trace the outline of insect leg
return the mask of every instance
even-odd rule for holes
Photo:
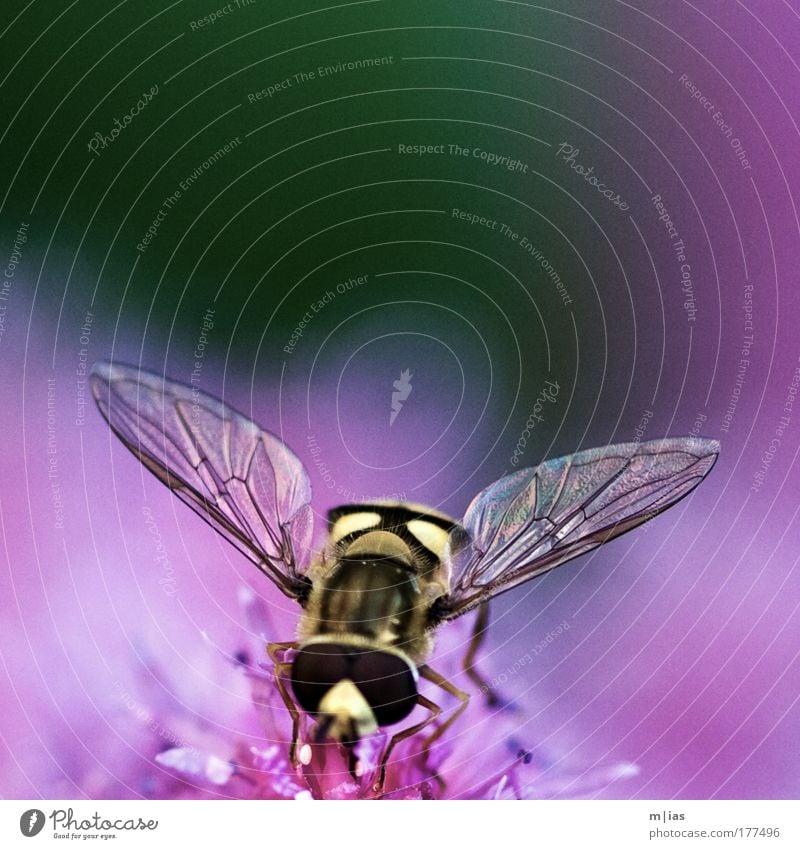
[[[385,782],[388,759],[396,745],[414,735],[425,728],[441,714],[442,710],[437,704],[423,696],[418,694],[416,703],[430,711],[430,715],[420,722],[393,735],[384,752],[380,763],[379,776],[373,787],[374,792],[381,792]]]
[[[494,687],[480,674],[475,665],[475,659],[484,642],[488,630],[489,620],[489,605],[485,602],[479,606],[467,652],[463,659],[462,666],[468,677],[485,696],[488,707],[495,707],[503,705],[504,701],[498,694]]]
[[[283,662],[278,658],[278,654],[288,650],[298,649],[300,644],[295,641],[287,641],[283,642],[271,642],[267,644],[267,651],[268,655],[275,664]]]
[[[470,695],[457,687],[429,666],[420,667],[419,672],[421,677],[435,684],[449,694],[459,699],[461,703],[447,720],[442,723],[427,739],[423,746],[423,752],[427,754],[433,743],[443,735],[465,710],[470,699]]]
[[[267,645],[267,652],[273,663],[273,671],[275,683],[279,693],[292,719],[292,738],[289,753],[290,762],[296,769],[300,765],[297,756],[300,716],[299,711],[291,695],[288,690],[283,676],[291,671],[291,663],[279,659],[278,654],[288,650],[298,648],[299,644],[293,641],[287,642],[272,642]]]

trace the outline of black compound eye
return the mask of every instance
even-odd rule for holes
[[[331,687],[346,677],[348,649],[334,644],[317,644],[300,649],[292,662],[291,682],[292,688],[299,705],[308,713],[316,713],[320,702]]]
[[[385,652],[363,652],[355,658],[351,678],[362,693],[372,710],[379,726],[391,725],[400,721],[410,714],[416,704],[417,694],[416,683],[409,667],[401,657]]]
[[[291,682],[297,701],[304,710],[312,714],[318,712],[319,703],[331,687],[345,678],[353,681],[371,708],[379,726],[390,725],[400,721],[409,715],[415,706],[417,698],[416,682],[409,664],[402,658],[388,652],[351,647],[332,643],[321,643],[303,647],[293,660]]]

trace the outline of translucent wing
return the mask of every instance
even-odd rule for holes
[[[301,462],[284,443],[218,400],[198,390],[135,367],[99,362],[93,369],[90,386],[103,417],[129,450],[182,500],[254,562],[286,595],[303,600],[309,583],[302,575],[309,549],[313,527],[310,481]]]
[[[700,438],[673,438],[592,449],[544,462],[537,467],[521,470],[499,480],[479,493],[469,506],[462,523],[469,538],[451,536],[450,555],[453,571],[450,593],[442,601],[437,612],[438,619],[452,619],[500,592],[512,588],[594,548],[659,514],[691,491],[713,467],[719,452],[719,442]]]

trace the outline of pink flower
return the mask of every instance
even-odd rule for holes
[[[154,756],[155,763],[182,780],[175,788],[179,796],[208,794],[245,799],[424,799],[447,798],[478,799],[520,799],[586,796],[612,781],[637,773],[635,766],[623,763],[584,772],[554,768],[540,753],[519,744],[520,712],[511,705],[491,709],[480,694],[475,694],[461,722],[468,730],[458,729],[458,722],[426,754],[420,734],[398,745],[391,758],[382,794],[374,788],[380,757],[393,729],[362,741],[358,748],[359,778],[352,778],[342,747],[331,741],[311,745],[309,762],[296,769],[289,763],[290,719],[276,688],[271,664],[256,659],[263,648],[243,649],[227,659],[248,682],[253,712],[262,740],[216,736],[209,738],[201,728],[196,729],[198,742],[168,747]],[[264,605],[248,590],[241,594],[245,614],[254,633],[273,634]],[[302,717],[301,740],[311,740],[312,718]],[[170,712],[158,720],[164,728],[181,719]],[[449,629],[454,636],[465,628],[456,622]],[[458,672],[443,666],[444,675]],[[191,739],[191,730],[182,733]],[[451,651],[445,657],[457,657]]]

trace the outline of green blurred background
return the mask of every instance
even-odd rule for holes
[[[496,444],[504,466],[546,378],[560,383],[559,411],[540,426],[530,462],[558,450],[569,451],[590,427],[594,443],[613,436],[636,368],[653,369],[644,350],[634,364],[635,333],[610,333],[610,323],[632,322],[633,298],[610,239],[630,230],[626,215],[584,184],[555,154],[561,141],[593,142],[589,162],[624,194],[632,188],[631,173],[589,125],[599,101],[582,89],[610,70],[584,53],[601,30],[573,25],[568,14],[539,14],[518,4],[365,2],[327,9],[309,3],[175,4],[124,3],[112,12],[100,2],[65,8],[47,29],[29,15],[15,25],[11,64],[35,43],[35,68],[28,56],[11,70],[9,142],[24,152],[2,209],[7,219],[36,218],[32,242],[48,241],[34,313],[51,335],[54,315],[60,315],[52,355],[63,356],[87,310],[94,312],[93,355],[133,359],[186,380],[205,310],[214,309],[204,381],[215,366],[230,380],[259,388],[287,377],[291,388],[337,379],[358,346],[370,345],[350,366],[351,383],[385,395],[404,367],[416,374],[417,399],[426,391],[447,422],[462,399],[456,431],[479,436],[470,464]],[[313,316],[288,354],[284,347],[310,307],[332,289],[336,296]],[[628,243],[625,261],[647,267],[641,244]],[[635,292],[640,307],[658,299],[654,289]],[[335,285],[360,276],[367,282],[339,293]],[[401,149],[434,144],[435,152],[419,156]],[[456,211],[487,220],[487,226],[459,218]],[[126,124],[111,140],[115,119]],[[158,232],[142,244],[151,224]],[[409,453],[398,444],[398,462]]]

